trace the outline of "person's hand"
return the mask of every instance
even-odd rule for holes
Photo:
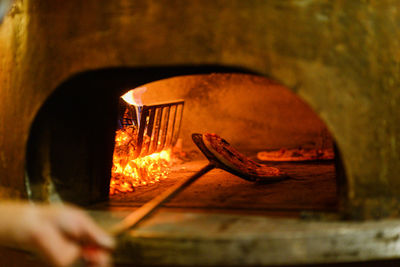
[[[32,205],[25,203],[17,203],[9,202],[0,204],[0,244],[28,250],[36,253],[53,266],[68,266],[82,258],[91,266],[111,266],[110,252],[114,245],[114,240],[93,222],[91,218],[83,211],[70,206],[40,205]]]

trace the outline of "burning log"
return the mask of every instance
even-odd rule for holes
[[[135,187],[154,184],[159,181],[167,177],[170,158],[170,152],[166,150],[143,157],[136,158],[137,140],[136,128],[127,128],[119,129],[116,133],[113,161],[112,174],[110,185],[110,195],[118,193],[133,192]]]
[[[133,192],[135,187],[153,184],[167,176],[170,159],[171,149],[178,139],[179,132],[183,109],[183,100],[172,102],[153,105],[143,105],[141,95],[146,91],[146,87],[140,87],[130,91],[121,97],[123,101],[120,102],[120,113],[119,128],[116,132],[113,160],[112,175],[110,185],[110,195],[121,192]]]

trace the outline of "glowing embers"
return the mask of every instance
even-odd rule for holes
[[[157,182],[166,178],[169,170],[170,154],[170,150],[164,150],[159,153],[154,153],[148,156],[135,158],[136,140],[135,128],[124,128],[116,131],[115,145],[113,159],[112,175],[110,185],[110,195],[122,192],[133,192],[135,187],[155,184]]]
[[[170,153],[166,152],[175,145],[178,139],[183,112],[184,100],[144,105],[141,98],[143,93],[148,89],[145,87],[139,87],[129,91],[121,97],[119,104],[118,129],[116,133],[112,172],[112,176],[110,184],[110,195],[120,192],[133,192],[135,187],[140,186],[153,184],[167,176]]]

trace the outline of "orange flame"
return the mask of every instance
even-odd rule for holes
[[[131,90],[126,93],[122,96],[121,97],[124,101],[131,105],[142,106],[142,95],[147,91],[147,87],[138,87],[136,88]]]
[[[137,104],[134,98],[133,91],[132,89],[131,91],[129,91],[121,97],[126,102],[129,104],[133,105],[137,105]]]
[[[125,128],[123,129],[117,130],[116,134],[113,160],[112,175],[110,185],[110,196],[122,192],[133,192],[135,187],[142,186],[151,185],[167,177],[170,159],[170,151],[166,151],[166,150],[143,157],[135,158],[136,139],[135,128]]]

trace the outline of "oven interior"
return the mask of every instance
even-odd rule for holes
[[[216,133],[226,139],[237,149],[255,161],[278,168],[291,178],[284,181],[268,184],[249,182],[220,169],[216,169],[207,174],[166,204],[163,209],[205,213],[261,214],[282,217],[297,217],[309,214],[338,213],[341,191],[345,190],[340,154],[327,127],[317,114],[304,100],[280,83],[244,70],[208,66],[204,67],[157,68],[149,69],[109,69],[83,73],[69,79],[59,86],[42,107],[31,129],[26,164],[26,184],[29,197],[34,200],[49,202],[69,202],[93,209],[137,208],[156,196],[184,177],[191,175],[206,165],[207,161],[191,140],[191,133]],[[179,99],[185,100],[179,136],[171,145],[172,158],[162,179],[148,182],[156,173],[147,174],[147,180],[125,192],[120,188],[110,190],[116,134],[121,127],[118,122],[121,117],[121,96],[133,89],[146,88],[141,97],[142,104],[165,103]],[[314,158],[296,161],[285,160],[271,161],[260,158],[260,153],[273,151],[280,152],[294,150],[294,158],[304,151],[331,153],[331,158],[322,160]]]

